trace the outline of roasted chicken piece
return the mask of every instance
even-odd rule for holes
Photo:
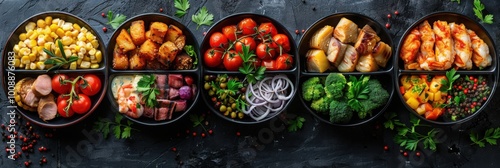
[[[453,47],[455,52],[454,61],[455,65],[460,68],[469,70],[472,69],[472,51],[471,40],[466,28],[464,24],[462,24],[450,23],[450,29],[453,40],[454,45]]]
[[[125,29],[121,29],[120,33],[117,37],[116,39],[116,43],[121,50],[125,53],[136,48],[135,44],[134,44],[130,35]]]
[[[381,67],[386,67],[386,65],[390,58],[392,54],[392,47],[387,44],[381,41],[379,41],[373,50],[373,53],[371,54],[375,60],[376,64]]]
[[[130,28],[130,33],[133,43],[137,46],[139,46],[146,41],[145,31],[145,27],[144,22],[143,20],[132,21]]]
[[[141,45],[139,51],[139,55],[144,58],[147,62],[152,61],[155,59],[158,51],[158,44],[149,39],[148,39]]]
[[[481,69],[491,65],[492,61],[492,58],[489,52],[489,50],[488,46],[475,32],[471,30],[467,30],[471,40],[473,52],[472,59],[475,65]]]
[[[420,68],[426,70],[432,70],[430,66],[429,67],[430,63],[435,62],[434,46],[435,42],[435,36],[434,31],[433,31],[431,26],[427,20],[420,24],[418,28],[418,29],[421,35],[421,40],[422,40],[420,48],[420,54],[418,54],[417,58],[417,62],[420,64]]]
[[[118,44],[116,44],[113,53],[113,69],[118,69],[123,70],[128,68],[129,66],[129,60],[127,54],[120,50],[118,46]]]
[[[44,121],[46,121],[51,120],[55,118],[57,114],[57,104],[55,103],[55,99],[53,94],[48,94],[47,96],[43,97],[40,99],[38,104],[37,111],[39,115],[40,119],[41,119]]]
[[[334,37],[331,37],[329,43],[328,47],[327,56],[328,61],[337,67],[341,62],[343,59],[347,45],[341,42]]]
[[[421,38],[421,33],[415,27],[405,39],[403,43],[402,48],[400,52],[400,56],[402,60],[403,60],[405,64],[409,64],[410,63],[415,62],[416,57],[421,45],[420,36]]]
[[[336,25],[333,36],[343,43],[355,43],[357,38],[358,38],[358,25],[357,25],[353,22],[350,20],[346,18],[341,18],[337,25]]]
[[[358,53],[358,54],[362,55],[366,55],[372,53],[375,46],[380,39],[377,34],[369,25],[365,25],[361,30],[359,33],[358,37],[354,46]]]
[[[166,66],[170,66],[171,63],[173,63],[176,57],[179,50],[175,45],[174,43],[170,41],[167,41],[161,45],[158,52],[158,61],[164,65]]]
[[[453,47],[453,43],[451,35],[450,28],[447,22],[438,20],[433,23],[433,28],[436,38],[435,47],[435,51],[436,61],[431,63],[430,65],[432,70],[445,70],[450,69],[454,60]]]
[[[328,49],[328,44],[333,34],[334,28],[331,26],[327,25],[325,26],[316,32],[315,33],[311,39],[310,43],[310,47],[316,49],[320,49],[327,53]]]
[[[338,71],[343,72],[353,72],[355,69],[358,62],[359,57],[358,53],[354,47],[350,45],[348,45],[342,61],[338,67],[337,66]]]

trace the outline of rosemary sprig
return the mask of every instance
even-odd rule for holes
[[[76,56],[71,56],[67,57],[64,51],[64,49],[61,41],[59,40],[57,40],[59,50],[60,50],[62,57],[60,57],[56,55],[51,51],[47,49],[43,48],[43,50],[46,54],[50,56],[50,58],[45,61],[44,64],[47,65],[53,65],[52,67],[47,70],[48,71],[55,69],[57,69],[63,66],[65,66],[69,64],[78,60],[78,57]]]

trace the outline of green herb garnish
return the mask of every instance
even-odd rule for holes
[[[453,85],[453,82],[457,80],[460,76],[459,74],[456,74],[456,70],[454,69],[452,69],[446,72],[446,76],[447,80],[441,80],[442,87],[441,87],[440,91],[445,92],[446,92],[452,89]]]
[[[206,7],[204,5],[197,14],[192,15],[192,21],[198,24],[197,29],[202,25],[206,25],[208,26],[212,24],[213,22],[213,14],[209,13]]]
[[[474,0],[474,6],[473,10],[475,15],[484,23],[491,24],[493,23],[493,16],[492,14],[488,14],[483,17],[483,13],[482,12],[485,8],[483,4],[482,4],[480,0]]]
[[[176,9],[175,16],[176,16],[180,18],[184,16],[187,12],[187,10],[190,8],[190,4],[188,0],[175,0],[174,2],[174,6],[177,10]]]
[[[141,78],[137,84],[137,91],[141,92],[143,96],[142,97],[142,101],[144,101],[146,106],[146,107],[151,108],[157,107],[158,106],[158,102],[156,100],[156,95],[160,94],[159,93],[159,89],[155,87],[155,76],[152,74],[148,75],[145,75]]]
[[[198,58],[193,46],[191,45],[185,45],[184,50],[186,51],[187,55],[190,55],[188,56],[193,57],[193,68],[195,68],[197,66],[198,62]]]
[[[432,129],[426,133],[422,134],[416,131],[416,128],[426,126],[419,124],[421,120],[412,115],[410,119],[411,126],[409,127],[399,121],[396,117],[396,113],[391,113],[387,118],[387,122],[384,122],[384,127],[393,130],[395,129],[397,133],[393,138],[394,142],[405,148],[405,149],[415,151],[419,143],[423,143],[425,149],[429,149],[435,152],[436,148],[436,144],[439,143],[436,139],[436,136],[439,131],[434,129]]]
[[[69,65],[69,64],[78,60],[78,57],[76,56],[71,56],[67,57],[64,51],[64,49],[61,41],[57,39],[57,43],[62,56],[63,57],[60,57],[56,55],[51,51],[47,50],[48,49],[43,48],[43,50],[46,54],[50,56],[44,63],[46,65],[53,65],[52,67],[47,70],[48,71],[60,68],[60,67]]]
[[[361,76],[358,80],[355,76],[351,76],[349,77],[349,81],[347,84],[348,90],[347,95],[348,103],[347,101],[348,106],[352,108],[355,111],[364,111],[363,107],[359,101],[360,100],[365,100],[369,98],[368,95],[370,91],[367,86],[368,82],[370,78],[369,76]]]
[[[138,131],[138,130],[131,127],[133,123],[129,120],[127,120],[126,124],[122,124],[121,122],[123,118],[123,116],[122,115],[117,113],[115,116],[115,120],[112,123],[109,119],[105,118],[99,118],[98,121],[94,122],[94,130],[95,130],[102,133],[105,140],[108,136],[111,129],[112,129],[114,134],[115,138],[120,139],[126,139],[131,137],[131,130],[135,130]]]
[[[256,69],[254,65],[255,55],[252,50],[250,52],[250,47],[246,45],[242,45],[242,53],[239,53],[240,57],[242,58],[243,62],[242,66],[239,69],[240,72],[246,75],[246,79],[250,84],[254,84],[258,81],[263,79],[266,68],[262,66],[260,66]]]
[[[287,122],[288,126],[288,131],[291,132],[295,132],[300,129],[302,128],[304,121],[305,123],[305,118],[299,116],[294,119],[290,120]]]
[[[107,14],[108,23],[107,24],[111,25],[113,29],[117,29],[126,19],[126,16],[122,14],[117,14],[114,16],[113,17],[113,13],[110,9]]]
[[[458,2],[456,3],[460,4],[460,0],[451,0],[451,2]]]
[[[480,139],[480,136],[476,133],[471,132],[469,135],[473,145],[477,145],[480,147],[485,147],[485,141],[491,145],[495,145],[497,144],[497,140],[500,139],[500,127],[498,128],[490,128],[485,131],[483,138]]]

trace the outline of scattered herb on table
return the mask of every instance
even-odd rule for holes
[[[446,72],[446,76],[447,80],[441,80],[442,87],[441,87],[440,91],[445,92],[446,92],[452,89],[453,85],[453,83],[461,76],[458,74],[456,74],[456,70],[454,69],[452,69]]]
[[[474,0],[474,6],[473,10],[475,15],[484,23],[491,24],[493,23],[493,16],[492,14],[488,14],[484,16],[483,15],[482,11],[486,8],[485,7],[481,2],[480,0]]]
[[[47,70],[48,71],[55,69],[57,69],[61,67],[66,66],[78,60],[78,57],[76,56],[71,56],[67,57],[64,51],[64,49],[61,41],[59,40],[57,40],[58,47],[62,56],[63,57],[60,57],[55,54],[51,51],[44,48],[43,49],[43,50],[46,54],[50,56],[50,58],[44,61],[44,64],[47,65],[53,65],[52,67]]]
[[[402,123],[396,119],[396,114],[394,113],[389,115],[386,122],[384,122],[384,127],[393,130],[394,127],[397,133],[393,138],[394,142],[405,148],[405,149],[415,151],[419,143],[423,143],[425,149],[429,149],[436,152],[436,144],[439,143],[436,139],[436,136],[439,131],[433,128],[426,133],[422,134],[415,130],[419,127],[427,126],[419,123],[422,121],[414,116],[410,116],[410,120],[411,126],[409,127]]]
[[[460,4],[460,0],[451,0],[451,2],[458,2],[456,3]]]
[[[239,53],[241,58],[242,58],[243,62],[242,66],[239,69],[240,72],[246,75],[246,79],[250,84],[254,84],[258,81],[263,79],[264,77],[264,73],[266,69],[264,66],[259,66],[256,70],[255,63],[256,55],[251,50],[250,52],[250,47],[246,45],[242,45],[242,53]]]
[[[305,118],[298,116],[294,119],[290,120],[287,122],[288,126],[288,131],[291,132],[295,132],[300,129],[302,128],[304,121],[305,123]]]
[[[137,84],[137,91],[141,92],[143,96],[142,97],[142,98],[145,103],[146,107],[153,108],[153,107],[157,107],[158,103],[156,100],[156,96],[160,93],[158,88],[155,87],[155,76],[152,74],[148,75],[145,75],[141,78]]]
[[[197,68],[196,67],[198,63],[198,58],[193,46],[191,45],[185,45],[184,49],[188,55],[194,59],[193,64],[193,68]]]
[[[192,15],[192,21],[198,24],[197,29],[202,25],[205,25],[210,26],[213,22],[213,14],[209,13],[206,7],[204,5],[197,14]]]
[[[495,145],[497,144],[497,140],[500,139],[500,127],[498,128],[490,128],[485,131],[483,138],[480,139],[480,135],[477,133],[471,132],[469,136],[470,136],[471,141],[474,142],[470,145],[477,145],[480,147],[485,147],[485,141],[491,145]]]
[[[189,117],[191,122],[193,123],[193,127],[202,126],[203,130],[205,130],[206,133],[207,131],[203,125],[203,121],[205,120],[204,116],[200,115],[192,114]]]
[[[126,124],[122,124],[122,121],[123,117],[120,113],[116,113],[114,122],[113,122],[106,118],[99,118],[98,121],[94,122],[94,130],[95,130],[102,133],[105,139],[107,138],[112,128],[115,138],[120,139],[126,139],[131,137],[131,131],[134,130],[138,131],[138,130],[131,127],[133,123],[129,120],[127,120]]]
[[[184,16],[187,12],[187,10],[190,8],[190,4],[188,0],[175,0],[174,2],[174,6],[177,10],[176,9],[175,16],[176,16],[180,18]]]
[[[108,11],[107,16],[108,22],[107,24],[111,25],[113,29],[117,29],[126,19],[126,16],[122,14],[119,14],[113,15],[113,13],[110,9],[110,11]]]

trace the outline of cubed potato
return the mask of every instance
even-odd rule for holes
[[[406,94],[403,95],[406,101],[407,100],[411,98],[417,98],[419,96],[417,92],[413,92],[411,89],[408,91],[404,93]]]
[[[400,81],[405,90],[408,90],[412,85],[410,81],[411,81],[411,79],[409,75],[406,75],[402,76]]]
[[[179,50],[176,45],[172,42],[170,41],[168,41],[166,42],[160,46],[158,54],[158,61],[164,65],[168,66],[174,61],[177,54]]]
[[[178,37],[174,42],[177,47],[179,50],[183,50],[183,49],[185,45],[186,40],[186,36],[184,35],[182,35]]]
[[[150,26],[151,35],[151,39],[155,42],[160,44],[163,43],[163,40],[168,30],[168,25],[164,23],[160,22],[153,22]]]
[[[139,51],[139,55],[145,59],[147,61],[152,61],[156,58],[156,54],[158,51],[158,44],[149,39],[148,39],[141,45]]]
[[[169,25],[167,32],[165,36],[165,41],[175,42],[177,38],[183,35],[183,33],[181,29],[174,25]]]
[[[136,46],[139,46],[146,41],[145,31],[145,27],[144,22],[143,20],[138,20],[133,22],[132,21],[130,28],[130,32],[132,39],[132,40]]]
[[[135,49],[136,47],[132,40],[131,36],[130,35],[125,29],[121,29],[120,33],[117,37],[116,40],[116,44],[118,44],[118,46],[123,52],[127,52]]]
[[[333,36],[343,43],[355,43],[358,36],[358,25],[357,25],[352,21],[346,18],[341,18],[341,19],[338,23],[335,28],[335,31],[333,32]]]
[[[426,111],[425,108],[425,104],[421,104],[416,110],[416,112],[420,115],[424,115]]]
[[[428,96],[428,101],[434,101],[434,97],[435,93],[433,92],[427,92]]]
[[[138,49],[131,51],[131,55],[129,61],[130,65],[130,69],[135,70],[137,70],[144,69],[146,65],[145,60],[144,58],[139,55],[139,49]]]
[[[129,64],[128,56],[119,49],[118,44],[116,44],[115,47],[113,54],[113,69],[119,69],[123,70],[128,68]]]
[[[330,65],[328,61],[324,51],[320,49],[312,49],[308,51],[306,55],[307,61],[307,68],[309,72],[319,72],[321,73],[327,71]]]
[[[414,97],[409,98],[406,102],[407,104],[407,105],[411,107],[411,108],[415,110],[416,109],[417,109],[420,104],[418,100]]]
[[[321,49],[325,52],[327,52],[328,48],[328,44],[330,40],[330,39],[333,35],[334,28],[331,26],[327,25],[325,26],[316,32],[315,33],[311,39],[310,42],[310,47],[316,49]]]
[[[441,95],[441,91],[437,91],[434,95],[434,99],[433,100],[438,102],[441,101],[442,97]]]

